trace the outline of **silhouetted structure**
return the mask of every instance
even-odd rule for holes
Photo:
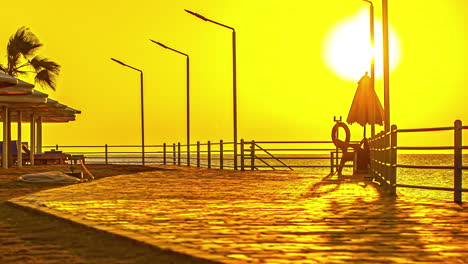
[[[144,92],[143,81],[143,71],[139,69],[126,64],[116,59],[112,58],[110,59],[113,60],[113,61],[124,66],[140,72],[140,79],[141,107],[141,134],[142,140],[141,138],[142,144],[142,165],[145,165],[145,143],[144,124],[144,97],[143,90]]]
[[[186,58],[186,126],[187,132],[186,130],[187,151],[187,165],[190,166],[190,60],[189,55],[167,46],[159,42],[150,39],[150,41],[166,49],[168,49],[177,53],[185,56]]]
[[[373,90],[372,79],[368,75],[367,71],[366,74],[359,80],[358,85],[347,119],[347,123],[350,124],[357,123],[364,127],[364,138],[365,136],[365,127],[367,124],[372,125],[377,124],[382,125],[384,120],[384,111],[377,95],[374,89]]]
[[[189,10],[185,9],[186,12],[198,18],[203,20],[223,27],[232,30],[232,47],[233,79],[233,129],[234,151],[234,168],[236,171],[238,166],[237,164],[238,150],[237,146],[238,142],[237,121],[237,77],[236,54],[236,32],[234,28],[226,25],[207,18],[199,14]]]

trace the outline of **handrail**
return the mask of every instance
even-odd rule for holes
[[[296,149],[298,148],[292,149],[285,148],[283,149],[272,149],[270,148],[266,149],[266,148],[263,150],[274,151],[333,151],[337,150],[335,148],[325,149]],[[256,143],[258,143],[257,141]]]
[[[311,165],[289,165],[289,167],[294,168],[329,168],[329,166]],[[264,168],[268,167],[273,169],[274,168],[284,168],[284,166],[274,165],[263,166],[256,165],[256,167],[263,168]],[[352,165],[348,165],[344,167],[352,167]]]
[[[323,141],[259,141],[264,142],[266,146],[257,143],[255,147],[260,151],[260,155],[255,155],[255,151],[239,157],[241,160],[241,169],[248,168],[252,170],[258,170],[260,166],[255,167],[255,160],[260,160],[262,165],[266,166],[270,169],[284,168],[290,170],[297,168],[323,167],[321,161],[319,161],[318,166],[307,166],[312,163],[302,162],[307,160],[328,160],[332,159],[327,155],[322,157],[314,156],[316,153],[332,151],[336,151],[336,148],[332,148],[328,145],[321,147],[305,146],[308,144],[332,144],[332,141],[321,140]],[[204,166],[204,164],[210,167],[214,166],[220,168],[229,168],[235,158],[231,155],[235,152],[233,142],[223,142],[222,140],[218,142],[199,142],[188,145],[192,147],[191,157],[192,163],[188,164],[187,156],[188,152],[187,145],[180,143],[168,143],[149,145],[145,145],[145,161],[152,164],[162,164]],[[129,163],[133,164],[138,163],[138,159],[141,158],[140,151],[141,145],[124,145],[120,144],[116,145],[105,144],[101,145],[63,145],[61,146],[57,145],[43,146],[43,148],[49,147],[58,150],[65,150],[65,153],[85,155],[88,160],[92,163]],[[332,161],[328,166],[333,170],[334,166]],[[279,164],[270,164],[269,160],[277,162]],[[293,148],[292,144],[301,145]],[[229,163],[224,166],[225,162]],[[291,164],[287,161],[290,160]]]
[[[275,159],[275,160],[279,162],[284,166],[290,169],[290,170],[294,170],[292,168],[287,165],[282,161],[272,155],[269,151],[264,149],[258,145],[258,142],[257,142],[253,145],[257,147],[258,147],[258,148],[266,153],[271,157]]]
[[[369,141],[372,146],[371,151],[373,154],[378,156],[379,161],[374,161],[372,170],[379,170],[378,174],[384,177],[392,170],[396,177],[396,168],[427,169],[436,169],[453,170],[454,178],[453,188],[428,186],[421,186],[402,184],[394,184],[395,187],[416,188],[434,190],[452,191],[454,195],[454,202],[462,203],[462,193],[468,190],[462,188],[462,171],[468,169],[468,167],[463,165],[463,158],[462,149],[468,149],[468,146],[462,146],[462,131],[468,128],[468,126],[462,126],[462,122],[459,120],[455,120],[454,126],[446,127],[425,128],[407,129],[395,129],[386,133],[382,133],[370,139]],[[399,164],[390,160],[387,152],[391,152],[396,157],[396,150],[453,150],[454,164],[449,166],[429,165],[413,165]],[[397,137],[397,133],[427,132],[435,132],[438,131],[453,131],[454,137],[453,146],[396,146]]]
[[[317,144],[321,144],[334,143],[331,141],[255,141],[256,143],[263,144],[274,144],[278,143],[283,144],[306,144],[310,143]]]
[[[301,160],[315,160],[313,159],[321,160],[325,158],[321,157],[280,157],[276,156],[274,157],[263,157],[263,159],[281,159],[296,160],[294,159]]]
[[[434,128],[425,128],[407,129],[398,129],[397,132],[426,132],[443,131],[452,130],[455,128],[453,127],[438,127]]]
[[[407,146],[403,146],[399,147],[396,147],[400,150],[452,150],[455,148],[452,146],[438,146],[426,147],[422,146],[418,147],[414,146],[410,146],[406,147]]]

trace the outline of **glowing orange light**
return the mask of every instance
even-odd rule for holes
[[[358,80],[363,76],[366,71],[370,71],[370,63],[373,56],[375,56],[376,74],[376,78],[382,77],[382,71],[381,67],[382,63],[382,27],[380,22],[375,21],[375,48],[370,45],[369,20],[368,10],[364,9],[356,15],[344,20],[338,24],[331,30],[325,43],[324,52],[325,60],[327,65],[330,69],[341,77],[348,80]],[[395,33],[390,27],[390,66],[391,70],[397,66],[400,56],[400,47]]]

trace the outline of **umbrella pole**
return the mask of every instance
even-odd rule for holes
[[[364,124],[363,128],[364,126],[364,133],[363,137],[366,138],[366,124]]]

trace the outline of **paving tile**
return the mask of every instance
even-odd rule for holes
[[[389,197],[371,183],[364,181],[362,177],[316,175],[306,171],[235,171],[169,166],[173,170],[155,171],[111,177],[92,182],[48,190],[11,200],[11,202],[30,207],[99,229],[129,237],[157,247],[223,263],[427,263],[431,262],[456,263],[468,263],[467,243],[468,233],[468,212],[464,207],[450,202],[401,196]]]

